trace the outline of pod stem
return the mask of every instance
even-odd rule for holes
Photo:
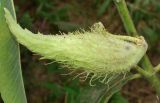
[[[125,0],[113,0],[116,6],[121,18],[127,33],[132,36],[138,36],[139,35],[135,27],[132,19],[129,13]],[[152,71],[153,69],[153,67],[147,55],[146,54],[143,58],[142,63],[141,63],[143,68],[147,69],[148,71]]]
[[[158,77],[157,77],[155,72],[153,68],[153,66],[147,55],[145,55],[141,61],[141,65],[144,69],[138,67],[137,70],[138,72],[150,82],[157,92],[158,95],[160,95],[160,81]],[[127,33],[132,36],[137,36],[139,35],[135,27],[132,19],[129,13],[129,11],[126,4],[125,0],[113,0],[116,6],[118,11],[123,23]],[[159,69],[156,70],[159,71]]]
[[[125,0],[114,0],[114,2],[117,8],[120,15],[125,28],[128,34],[132,35],[133,36],[137,36],[138,34],[133,22],[131,18],[126,4]]]
[[[158,77],[156,76],[156,72],[151,72],[143,70],[141,67],[137,66],[134,68],[142,75],[151,83],[149,84],[153,84],[152,85],[155,89],[158,95],[159,97],[160,95],[160,81]]]
[[[154,69],[156,73],[160,72],[160,64],[158,64]]]

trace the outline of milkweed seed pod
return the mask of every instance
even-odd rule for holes
[[[109,75],[114,75],[122,73],[126,73],[131,70],[129,69],[136,65],[143,56],[145,53],[147,49],[147,44],[143,37],[142,36],[138,37],[122,36],[118,35],[114,35],[106,31],[102,23],[97,23],[92,26],[90,31],[78,32],[80,31],[72,32],[67,33],[69,34],[57,35],[44,35],[40,33],[36,34],[34,34],[28,30],[26,29],[22,29],[12,17],[9,12],[9,11],[5,9],[5,14],[6,20],[11,31],[19,43],[20,43],[25,46],[30,50],[41,55],[44,59],[49,59],[57,61],[74,70],[78,70],[79,69],[85,71],[81,73],[78,76],[86,74],[86,78],[90,73],[94,73],[93,74],[91,78],[92,79],[99,77],[103,77],[105,78]]]

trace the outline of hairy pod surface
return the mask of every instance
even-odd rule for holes
[[[18,42],[25,46],[32,51],[41,55],[44,59],[48,59],[55,60],[74,70],[75,70],[79,69],[85,71],[79,75],[86,73],[86,75],[92,73],[94,74],[92,79],[98,77],[105,77],[110,74],[114,75],[122,73],[126,73],[134,66],[138,63],[145,53],[147,49],[147,44],[143,37],[134,37],[126,36],[114,35],[106,31],[104,27],[101,23],[97,23],[92,26],[90,31],[79,32],[79,31],[61,35],[44,35],[40,33],[36,34],[34,34],[28,30],[23,28],[13,19],[8,10],[5,9],[6,15],[5,13],[6,20],[11,31],[15,37]]]

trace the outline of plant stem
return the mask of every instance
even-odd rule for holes
[[[152,85],[155,89],[158,95],[160,96],[160,81],[156,75],[155,72],[152,72],[146,71],[141,68],[137,66],[134,68],[147,79]]]
[[[138,74],[133,74],[129,79],[128,77],[128,81],[140,78],[143,76],[141,74],[137,73]]]
[[[144,55],[144,56],[140,62],[141,66],[146,70],[149,71],[153,71],[153,67],[154,68],[151,62],[150,61],[148,56],[146,55]]]
[[[132,36],[138,36],[139,35],[136,29],[129,13],[125,0],[114,0],[114,2],[118,10],[120,15],[125,28],[127,33]],[[147,55],[145,55],[142,60],[141,63],[142,67],[148,70],[148,71],[152,71],[153,67]]]
[[[160,64],[158,64],[154,69],[156,73],[160,71]]]
[[[158,77],[157,79],[157,76],[155,74],[150,76],[145,78],[151,83],[149,84],[153,84],[152,85],[155,89],[159,97],[160,95],[160,81]]]
[[[118,10],[120,15],[125,28],[128,34],[132,36],[138,36],[138,33],[136,29],[129,13],[125,0],[113,0]],[[152,85],[156,90],[159,96],[160,94],[160,81],[159,79],[154,73],[153,65],[151,63],[147,55],[145,55],[141,61],[141,64],[144,69],[140,68],[137,69],[137,71],[147,79]]]
[[[138,34],[136,30],[132,20],[129,14],[129,12],[127,8],[126,2],[123,0],[114,0],[116,6],[118,10],[122,20],[125,28],[128,34],[133,36],[137,36]]]

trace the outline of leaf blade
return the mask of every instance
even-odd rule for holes
[[[14,39],[10,32],[5,20],[4,13],[3,7],[4,9],[4,7],[8,8],[14,17],[15,19],[15,13],[14,9],[13,2],[12,0],[0,0],[0,91],[2,98],[4,102],[5,103],[27,103],[27,102],[24,89],[22,77],[21,70],[20,59],[19,50],[19,46],[17,42]]]

